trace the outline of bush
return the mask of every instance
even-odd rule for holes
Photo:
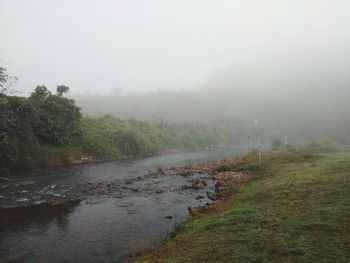
[[[25,167],[30,166],[33,161],[33,155],[39,145],[33,131],[32,125],[36,117],[37,113],[36,109],[32,103],[25,98],[13,96],[7,96],[3,94],[0,94],[0,166],[7,169],[10,169],[14,167]]]
[[[72,143],[73,139],[79,136],[79,124],[81,117],[80,108],[76,106],[74,100],[72,100],[62,97],[62,93],[69,88],[65,86],[58,86],[58,95],[52,95],[45,86],[38,86],[31,95],[30,99],[38,110],[38,115],[37,119],[34,123],[34,130],[38,140],[44,143],[48,143],[60,145],[66,145]]]

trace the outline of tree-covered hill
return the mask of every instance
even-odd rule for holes
[[[162,118],[173,121],[200,121],[220,125],[231,125],[232,131],[236,138],[235,144],[241,144],[246,142],[248,135],[255,136],[256,132],[255,119],[259,119],[263,142],[267,146],[273,139],[283,139],[287,135],[291,144],[301,144],[319,139],[328,139],[337,141],[344,144],[348,144],[350,139],[350,98],[348,56],[329,57],[322,60],[310,57],[280,60],[270,58],[248,61],[244,64],[239,64],[218,72],[211,77],[200,87],[190,90],[161,90],[140,94],[104,96],[76,96],[75,98],[84,113],[95,116],[108,113],[120,117],[133,117],[148,119]]]

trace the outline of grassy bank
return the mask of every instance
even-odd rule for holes
[[[97,117],[82,116],[81,110],[72,99],[65,97],[70,88],[62,84],[56,87],[56,92],[51,91],[45,86],[41,85],[36,87],[28,97],[13,96],[0,92],[0,176],[10,176],[14,171],[23,170],[35,167],[75,164],[87,161],[105,161],[136,157],[150,156],[173,150],[193,150],[222,145],[229,145],[236,141],[236,136],[230,126],[219,126],[214,123],[206,123],[195,121],[174,121],[170,122],[162,119],[143,120],[139,119],[121,119],[106,115],[102,117]]]
[[[308,152],[271,152],[264,154],[262,168],[258,167],[254,157],[250,156],[238,163],[226,164],[218,169],[222,171],[233,170],[244,170],[251,174],[251,181],[232,189],[225,200],[210,211],[199,213],[191,217],[189,221],[177,227],[172,239],[159,248],[140,260],[140,262],[350,262],[350,152],[325,154],[315,154]]]
[[[88,161],[114,160],[124,158],[149,156],[159,154],[164,151],[175,149],[199,149],[216,145],[223,145],[232,143],[232,133],[229,129],[217,127],[206,123],[192,122],[182,122],[172,123],[161,120],[146,121],[131,119],[119,119],[108,115],[98,118],[93,118],[81,115],[80,108],[75,105],[75,101],[64,97],[63,93],[70,89],[65,86],[58,86],[55,95],[44,86],[37,86],[30,97],[9,96],[0,93],[0,175],[10,175],[14,170],[26,169],[37,166],[49,166],[76,163]]]
[[[101,161],[114,160],[133,157],[145,157],[160,154],[167,151],[174,150],[193,150],[200,149],[223,143],[217,131],[213,132],[211,128],[199,123],[170,124],[163,122],[148,122],[136,120],[131,120],[119,119],[109,116],[105,116],[100,118],[92,118],[86,117],[82,118],[79,128],[80,132],[79,135],[71,144],[62,146],[49,144],[39,144],[36,150],[33,162],[41,166],[48,166],[64,164],[77,163],[81,161]]]

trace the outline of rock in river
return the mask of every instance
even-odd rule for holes
[[[203,189],[207,184],[208,183],[204,180],[197,179],[193,181],[192,184],[192,188],[195,189]]]

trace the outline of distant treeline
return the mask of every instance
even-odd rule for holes
[[[302,145],[312,141],[325,139],[335,141],[341,144],[350,144],[350,85],[348,70],[339,68],[339,71],[334,64],[315,66],[311,68],[300,67],[291,72],[287,63],[271,69],[249,63],[245,68],[242,64],[237,68],[230,68],[213,75],[203,86],[190,90],[161,90],[140,94],[120,94],[116,93],[109,96],[95,95],[82,95],[74,97],[78,105],[82,107],[82,112],[91,116],[99,116],[107,114],[122,118],[134,117],[149,120],[162,118],[171,121],[199,121],[214,124],[218,127],[231,126],[231,130],[235,137],[235,144],[247,144],[248,136],[252,137],[253,145],[256,145],[257,131],[255,119],[259,120],[259,128],[263,145],[268,146],[276,139],[295,145]]]
[[[157,154],[169,149],[197,149],[219,144],[228,144],[232,139],[229,132],[222,129],[208,126],[198,122],[169,123],[164,121],[147,121],[119,119],[109,116],[105,116],[97,118],[83,117],[74,100],[64,97],[64,93],[70,89],[66,86],[58,86],[55,94],[51,93],[45,86],[37,86],[29,98],[15,96],[11,96],[0,93],[0,166],[3,173],[14,169],[31,167],[70,163],[84,159],[101,160],[111,160],[125,157],[146,156]]]

